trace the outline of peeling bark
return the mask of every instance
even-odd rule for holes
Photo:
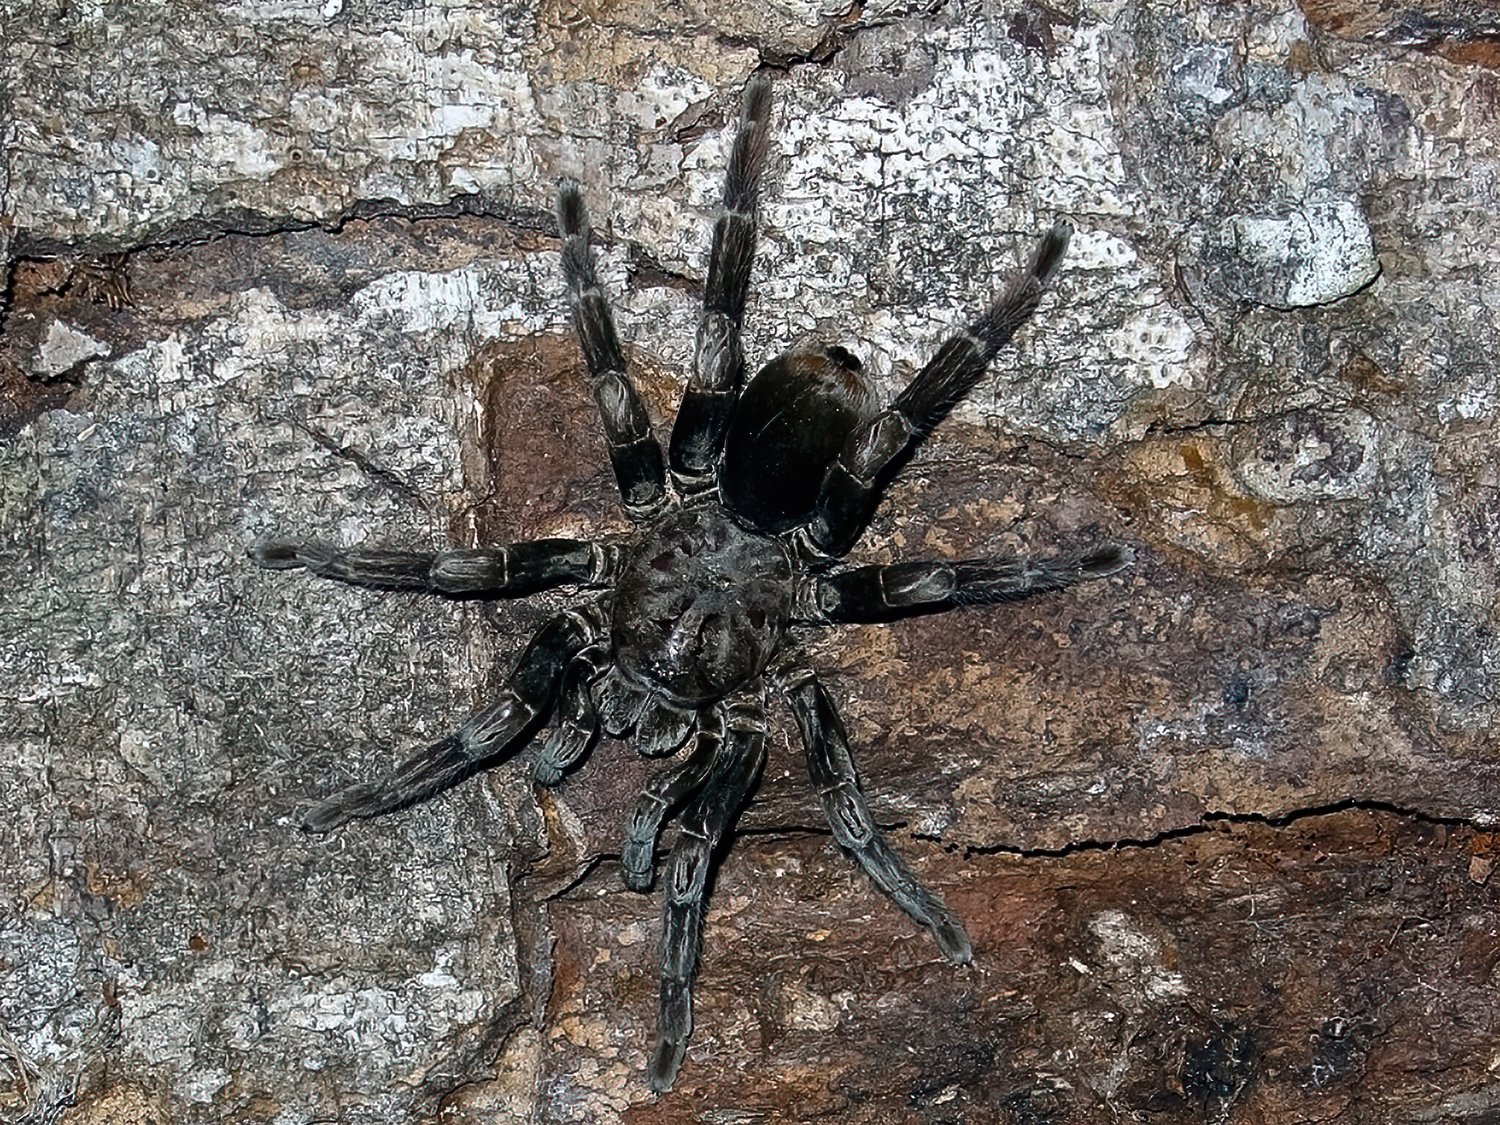
[[[7,11],[0,184],[0,561],[0,1116],[23,1122],[1079,1122],[1491,1121],[1495,1114],[1499,764],[1496,604],[1500,101],[1486,4],[856,5],[408,6],[355,3]],[[529,634],[566,595],[495,605],[420,602],[251,570],[243,545],[269,533],[426,548],[626,530],[565,318],[549,208],[559,174],[584,182],[630,362],[659,428],[680,396],[734,93],[758,64],[776,69],[777,121],[746,353],[757,363],[807,333],[849,345],[888,397],[1058,213],[1078,229],[1055,292],[1014,350],[914,461],[857,553],[862,562],[1071,548],[1118,537],[1141,559],[1127,577],[1045,601],[818,635],[810,655],[840,701],[877,817],[970,927],[975,965],[957,972],[832,847],[785,721],[711,901],[694,1041],[677,1090],[655,1100],[642,1080],[654,1009],[658,904],[619,885],[619,826],[654,764],[610,743],[558,791],[537,793],[511,765],[424,807],[311,841],[294,827],[308,803],[449,731],[495,687]]]

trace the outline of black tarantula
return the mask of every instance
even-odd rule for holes
[[[932,934],[944,957],[958,965],[970,961],[971,945],[960,922],[891,849],[873,822],[835,704],[798,650],[797,630],[848,622],[887,622],[911,615],[1013,600],[1114,573],[1131,561],[1127,549],[1112,545],[1078,556],[928,561],[834,569],[862,534],[889,482],[925,437],[978,382],[996,352],[1032,314],[1063,256],[1071,230],[1060,222],[1044,236],[1024,272],[1011,278],[986,310],[946,343],[887,408],[877,409],[857,359],[842,347],[808,347],[781,354],[745,383],[741,333],[754,251],[759,190],[768,144],[771,86],[758,78],[745,91],[711,250],[691,373],[664,458],[630,378],[589,246],[590,229],[577,182],[561,183],[558,210],[562,265],[575,325],[632,533],[616,544],[556,539],[431,554],[274,541],[252,545],[250,556],[265,568],[301,569],[359,586],[465,597],[511,597],[565,585],[603,592],[543,625],[523,653],[500,700],[381,780],[357,784],[312,807],[302,827],[316,833],[420,803],[521,751],[549,719],[553,727],[532,768],[538,783],[555,786],[604,732],[633,738],[642,755],[664,757],[690,741],[688,756],[649,784],[628,819],[621,863],[625,884],[642,892],[651,886],[657,841],[669,816],[681,826],[665,868],[658,1043],[648,1071],[653,1091],[673,1085],[688,1042],[708,882],[718,849],[758,780],[765,757],[767,696],[779,689],[800,729],[812,782],[837,842],[892,900]]]

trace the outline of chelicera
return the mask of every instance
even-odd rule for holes
[[[632,533],[617,543],[556,539],[436,553],[334,548],[311,542],[265,541],[250,547],[251,559],[272,569],[300,568],[358,586],[463,597],[512,597],[566,585],[587,592],[581,604],[552,618],[530,640],[498,701],[382,779],[352,786],[309,809],[303,827],[317,834],[422,802],[515,755],[551,724],[531,771],[539,784],[555,785],[584,758],[602,733],[629,739],[648,757],[687,752],[650,782],[627,820],[621,858],[624,882],[644,892],[653,881],[657,842],[669,817],[679,829],[664,870],[659,1036],[647,1077],[657,1092],[672,1086],[687,1050],[709,875],[765,762],[768,702],[778,694],[790,709],[804,743],[809,774],[837,842],[887,895],[930,933],[949,962],[966,964],[972,951],[962,924],[890,847],[872,820],[835,703],[800,653],[804,631],[849,622],[878,622],[1023,598],[1114,573],[1131,562],[1128,549],[1112,544],[1078,555],[916,561],[842,569],[837,565],[863,533],[885,489],[909,456],[981,378],[996,353],[1033,313],[1066,252],[1070,229],[1061,222],[1043,236],[1029,263],[965,329],[950,337],[890,405],[880,409],[856,358],[840,346],[803,346],[776,357],[746,382],[741,333],[756,238],[756,214],[769,134],[771,86],[755,79],[745,92],[712,244],[691,372],[664,456],[629,375],[589,244],[590,230],[578,184],[562,182],[558,210],[562,265],[575,325]]]

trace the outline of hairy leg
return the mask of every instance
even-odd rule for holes
[[[610,666],[610,651],[607,642],[588,645],[570,661],[562,677],[555,725],[532,767],[533,778],[542,785],[553,786],[587,754],[597,740],[599,732],[599,718],[592,699],[591,686]]]
[[[798,620],[808,623],[882,622],[958,608],[1019,600],[1113,574],[1132,564],[1133,552],[1119,545],[1109,545],[1084,555],[1043,558],[1002,557],[952,562],[914,562],[855,568],[841,573],[809,576],[798,590],[795,602]]]
[[[559,187],[558,222],[562,245],[562,267],[591,389],[602,418],[612,464],[627,513],[634,519],[648,518],[659,509],[665,497],[665,478],[661,447],[652,433],[645,407],[629,378],[610,309],[598,281],[589,241],[590,229],[578,182],[565,178]]]
[[[696,712],[671,705],[656,697],[652,697],[637,723],[634,743],[638,752],[644,757],[661,757],[674,753],[686,740],[692,732],[696,721]]]
[[[692,751],[682,764],[655,777],[643,791],[627,821],[622,853],[622,878],[627,887],[640,891],[648,890],[652,884],[655,849],[664,820],[700,789],[721,755],[725,731],[725,712],[722,704],[716,704],[700,712]]]
[[[931,932],[945,958],[957,965],[971,960],[971,946],[962,925],[937,895],[925,887],[885,840],[874,823],[862,792],[844,728],[831,698],[809,669],[794,666],[779,677],[804,742],[810,776],[837,842],[896,904]]]
[[[431,593],[455,597],[490,596],[521,596],[564,585],[599,587],[611,585],[619,567],[619,547],[565,539],[546,539],[495,548],[452,550],[434,553],[379,549],[340,549],[314,541],[263,540],[246,549],[252,561],[268,569],[304,569],[319,576],[366,588]]]
[[[797,535],[803,550],[813,557],[836,558],[847,554],[866,527],[887,484],[907,458],[979,380],[998,351],[1034,312],[1046,287],[1058,269],[1072,230],[1061,222],[1044,236],[1025,271],[1011,279],[988,309],[962,333],[949,339],[889,407],[851,433],[838,458],[824,476],[814,517]]]
[[[658,1044],[649,1068],[649,1085],[656,1093],[670,1089],[679,1070],[692,1028],[692,989],[697,971],[708,885],[718,844],[733,824],[759,776],[765,757],[765,715],[759,700],[740,700],[729,704],[726,735],[721,750],[703,786],[689,802],[680,817],[681,830],[664,874],[665,894],[661,948],[661,983]]]
[[[759,77],[747,84],[725,181],[722,212],[715,225],[691,377],[677,415],[669,444],[669,463],[675,479],[689,492],[709,486],[727,425],[743,380],[744,362],[740,335],[755,249],[759,189],[767,151],[771,104],[771,84]]]
[[[312,807],[304,817],[303,830],[323,834],[354,819],[377,816],[426,801],[482,770],[500,763],[524,746],[544,720],[553,703],[563,671],[571,657],[607,627],[604,615],[596,605],[560,613],[538,631],[520,658],[499,701],[473,717],[456,732],[406,760],[395,771],[379,781],[357,784]]]
[[[613,666],[593,684],[592,695],[604,731],[614,738],[620,738],[633,732],[650,702],[650,694],[631,681],[617,666]]]

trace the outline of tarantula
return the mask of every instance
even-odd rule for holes
[[[932,934],[944,958],[967,964],[972,950],[962,924],[893,851],[872,820],[835,703],[798,651],[797,630],[847,622],[886,622],[912,615],[1018,599],[1114,573],[1131,562],[1128,550],[1115,544],[1074,556],[927,561],[833,569],[864,531],[887,485],[919,444],[979,380],[997,351],[1032,314],[1063,256],[1071,230],[1060,222],[1044,236],[1025,270],[1008,281],[988,308],[945,344],[888,407],[878,410],[857,358],[839,346],[798,347],[773,359],[746,383],[740,332],[748,294],[772,102],[770,82],[758,78],[746,87],[713,238],[691,372],[664,457],[630,377],[589,245],[590,229],[577,182],[561,182],[558,209],[562,269],[575,326],[625,509],[637,526],[619,543],[553,539],[431,554],[270,541],[249,548],[255,562],[273,569],[301,568],[357,586],[465,597],[512,597],[566,585],[603,593],[551,619],[529,641],[499,701],[380,780],[355,785],[310,808],[302,827],[315,834],[422,802],[521,751],[549,720],[552,728],[531,769],[536,782],[555,786],[601,735],[632,736],[642,755],[664,756],[691,742],[686,758],[651,781],[628,818],[620,866],[627,887],[648,890],[663,823],[675,815],[680,828],[665,868],[658,1040],[648,1082],[658,1093],[673,1085],[688,1043],[708,881],[721,843],[757,782],[765,757],[767,695],[778,688],[800,729],[811,779],[836,841],[892,900]]]

